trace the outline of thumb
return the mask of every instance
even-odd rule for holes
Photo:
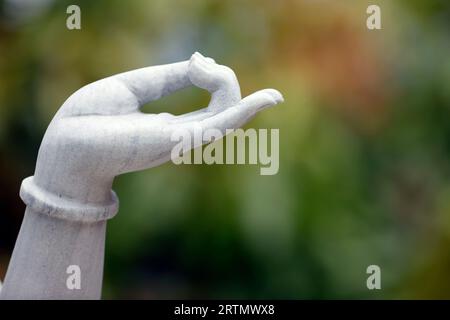
[[[275,105],[284,101],[282,94],[278,91],[274,89],[265,89],[256,92],[242,99],[239,104],[248,108],[252,109],[256,112],[261,110]]]

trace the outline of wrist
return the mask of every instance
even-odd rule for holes
[[[115,216],[118,210],[118,199],[114,191],[109,190],[109,198],[100,203],[89,202],[85,200],[65,196],[43,188],[35,182],[34,175],[23,180],[20,191],[20,196],[26,205],[35,212],[64,220],[84,222],[95,222],[110,219]]]

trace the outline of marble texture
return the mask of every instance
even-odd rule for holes
[[[114,216],[118,209],[118,198],[112,190],[113,178],[123,173],[151,168],[170,160],[171,151],[176,143],[170,139],[175,130],[182,128],[190,131],[213,128],[225,133],[226,129],[239,128],[260,111],[283,101],[282,95],[274,89],[265,89],[242,98],[238,81],[235,74],[230,68],[216,63],[213,59],[194,53],[189,60],[166,65],[148,67],[115,75],[84,86],[69,97],[61,107],[49,125],[40,147],[34,175],[23,181],[20,194],[27,207],[24,219],[0,295],[4,299],[100,299],[103,267],[103,257],[106,221]],[[212,97],[207,108],[178,116],[169,113],[147,114],[140,112],[140,106],[189,86],[195,86],[209,91]],[[81,267],[81,289],[69,290],[66,286],[66,267],[73,264]]]

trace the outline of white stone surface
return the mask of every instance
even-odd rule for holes
[[[78,90],[66,100],[49,125],[40,148],[34,175],[24,180],[19,194],[27,205],[27,209],[0,296],[5,299],[100,299],[103,267],[103,257],[106,221],[118,212],[118,200],[112,189],[113,178],[119,174],[153,167],[170,160],[171,150],[176,143],[169,138],[176,129],[183,128],[189,130],[214,128],[223,131],[240,127],[261,110],[283,101],[281,94],[273,89],[261,90],[242,99],[237,78],[230,68],[218,64],[196,52],[189,60],[172,64],[143,68],[115,75],[90,84]],[[211,92],[211,100],[207,108],[179,116],[168,114],[145,114],[139,111],[142,105],[193,85]],[[81,267],[81,290],[69,290],[66,286],[66,267],[73,264]]]

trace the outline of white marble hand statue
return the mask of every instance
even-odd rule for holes
[[[281,94],[273,89],[261,90],[242,99],[237,78],[231,69],[195,52],[188,61],[139,69],[112,76],[87,85],[70,96],[57,113],[48,128],[40,148],[34,176],[24,180],[21,190],[21,197],[28,206],[1,294],[2,298],[99,298],[101,290],[105,221],[117,213],[117,198],[111,189],[114,177],[122,173],[153,167],[170,160],[171,150],[177,142],[171,140],[172,133],[181,128],[189,130],[215,128],[224,133],[226,129],[234,129],[243,125],[259,111],[283,101]],[[207,108],[179,116],[168,114],[147,114],[140,112],[140,106],[192,85],[207,90],[211,93],[211,100]],[[68,277],[66,270],[69,265],[78,265],[81,271],[81,289],[69,289],[66,282]]]
[[[240,127],[259,111],[282,101],[282,96],[278,91],[271,89],[262,90],[242,99],[238,82],[234,73],[230,68],[218,64],[196,52],[189,61],[140,69],[116,75],[90,84],[75,92],[63,105],[53,120],[48,129],[42,143],[33,180],[34,184],[52,194],[103,207],[111,200],[111,188],[114,177],[122,173],[153,167],[170,160],[171,151],[176,142],[170,139],[173,131],[182,128],[189,130],[215,128],[223,131]],[[147,114],[140,112],[139,108],[144,104],[192,85],[209,90],[212,96],[209,106],[204,109],[179,116],[168,114]],[[98,219],[93,212],[88,212],[82,217],[68,211],[67,218],[94,220]],[[23,190],[26,197],[26,187],[32,183],[31,179]]]

